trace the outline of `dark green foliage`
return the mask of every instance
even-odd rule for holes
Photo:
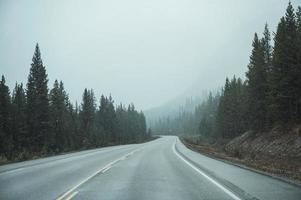
[[[191,112],[180,110],[177,116],[173,117],[168,117],[159,119],[153,126],[152,129],[155,133],[164,135],[167,134],[183,135],[184,134],[200,134],[212,137],[216,136],[215,122],[216,120],[216,112],[220,96],[218,94],[214,96],[210,93],[207,100],[195,108],[194,112]],[[187,100],[185,104],[189,104],[189,100]]]
[[[116,109],[116,120],[118,133],[117,136],[119,142],[122,143],[126,143],[126,141],[134,142],[134,143],[143,141],[150,138],[152,136],[147,133],[146,126],[146,121],[143,113],[141,112],[136,111],[134,105],[132,104],[130,105],[129,105],[127,109],[122,105],[119,105]]]
[[[51,132],[48,137],[47,141],[52,151],[57,151],[59,152],[71,146],[70,141],[69,141],[71,136],[70,135],[72,131],[71,128],[71,122],[72,118],[73,109],[70,103],[67,95],[64,89],[63,81],[59,83],[56,79],[53,88],[50,92],[50,112],[51,112],[50,116],[50,120],[52,129]]]
[[[42,150],[47,151],[47,139],[50,132],[50,120],[48,92],[48,88],[47,84],[48,82],[46,70],[41,58],[40,49],[37,43],[35,50],[34,57],[33,55],[30,71],[28,78],[27,89],[26,93],[27,95],[27,114],[28,136],[28,140],[27,147],[34,151],[38,152]]]
[[[218,133],[220,137],[227,138],[232,138],[242,133],[247,130],[248,124],[247,118],[248,114],[246,104],[247,106],[246,84],[241,82],[243,81],[239,77],[237,80],[234,76],[230,82],[227,77],[226,82],[221,95],[220,100],[217,111],[217,119],[216,124]]]
[[[0,139],[1,143],[0,148],[0,152],[7,157],[10,158],[12,153],[13,145],[13,138],[11,134],[11,126],[10,128],[11,122],[11,116],[10,112],[11,106],[11,101],[9,89],[5,82],[5,77],[2,75],[0,83]]]
[[[12,99],[12,111],[11,109],[12,121],[11,130],[14,143],[15,143],[14,147],[14,151],[16,152],[20,152],[24,151],[24,144],[28,143],[27,142],[27,133],[26,112],[26,97],[25,92],[23,88],[23,84],[17,84],[16,82],[15,88],[13,92]]]
[[[255,34],[252,46],[253,47],[251,55],[245,82],[234,77],[231,81],[227,78],[220,97],[217,98],[217,102],[210,97],[199,106],[194,113],[181,112],[178,116],[171,118],[161,119],[154,125],[153,129],[160,134],[196,134],[195,127],[196,121],[199,128],[199,134],[208,137],[234,138],[248,130],[253,130],[257,132],[263,132],[275,126],[281,125],[286,126],[293,124],[299,124],[301,119],[301,9],[299,6],[296,12],[289,1],[285,16],[280,19],[274,39],[274,49],[270,43],[271,37],[266,23],[262,40]]]
[[[69,99],[68,95],[64,88],[64,84],[55,80],[53,87],[48,94],[48,82],[46,70],[41,58],[40,50],[37,44],[28,77],[27,89],[25,93],[22,84],[16,84],[11,98],[8,86],[6,86],[4,75],[0,82],[0,155],[10,160],[17,160],[31,158],[34,156],[57,153],[71,150],[92,148],[109,145],[121,144],[146,141],[151,137],[150,132],[147,133],[144,113],[136,111],[133,104],[129,105],[127,110],[122,105],[115,109],[114,102],[111,96],[107,97],[102,95],[100,102],[99,109],[97,109],[96,100],[93,90],[85,89],[83,95],[81,106],[77,105],[73,106]]]
[[[285,15],[280,19],[274,38],[274,48],[270,45],[271,36],[266,24],[262,40],[255,34],[253,42],[253,47],[246,75],[246,81],[233,77],[230,81],[227,77],[223,90],[215,96],[210,93],[207,99],[197,106],[194,112],[181,110],[177,116],[159,119],[152,128],[156,134],[196,134],[213,138],[233,138],[249,130],[261,132],[276,125],[287,125],[300,123],[301,117],[301,7],[295,12],[290,2]],[[27,89],[25,94],[22,84],[17,84],[11,97],[3,75],[0,84],[0,154],[10,159],[25,151],[36,154],[41,153],[59,152],[76,149],[81,149],[116,144],[122,144],[132,142],[141,142],[151,137],[151,130],[146,130],[145,116],[142,112],[138,112],[132,104],[127,107],[120,105],[115,108],[112,97],[101,96],[98,109],[93,90],[84,89],[81,106],[71,104],[62,82],[55,81],[53,89],[48,93],[48,82],[46,70],[42,61],[38,44],[33,57],[27,85]]]
[[[95,130],[95,121],[96,109],[96,105],[94,93],[92,89],[91,90],[85,89],[83,94],[81,108],[79,113],[80,123],[81,140],[81,144],[84,146],[93,146],[93,142],[92,138],[94,138]]]
[[[271,37],[270,32],[268,28],[268,24],[265,24],[263,35],[263,39],[262,37],[261,42],[263,50],[264,58],[264,62],[265,62],[268,69],[270,68],[272,60],[272,47],[270,43],[271,41]]]
[[[296,17],[297,31],[296,35],[297,57],[297,63],[295,68],[296,72],[296,83],[295,81],[296,87],[296,94],[295,96],[299,97],[297,100],[296,105],[297,109],[296,107],[297,117],[296,115],[297,120],[301,120],[301,81],[301,42],[301,7],[299,6],[296,13]]]
[[[252,46],[253,48],[250,58],[250,63],[248,66],[248,72],[246,73],[247,83],[248,103],[247,101],[249,113],[248,111],[249,118],[248,118],[250,126],[249,128],[255,130],[261,130],[265,127],[266,123],[267,101],[266,99],[268,90],[267,75],[267,65],[270,61],[269,52],[268,42],[263,42],[269,39],[259,41],[257,34],[255,34]],[[265,30],[266,36],[268,39],[268,31],[266,27]]]
[[[298,90],[300,90],[297,85],[300,79],[298,72],[299,71],[298,66],[297,54],[298,50],[297,41],[297,35],[296,16],[293,8],[290,2],[287,8],[285,17],[282,17],[280,22],[278,25],[274,40],[275,44],[274,48],[272,66],[272,70],[270,75],[271,79],[270,86],[271,91],[270,108],[270,115],[274,123],[287,123],[296,119],[300,111],[297,104],[298,100],[300,97]]]
[[[97,113],[97,115],[99,126],[103,133],[102,134],[104,139],[108,141],[115,141],[119,139],[117,136],[117,128],[116,130],[117,123],[117,119],[115,110],[114,106],[114,102],[111,96],[108,97],[110,98],[105,97],[102,95],[100,100],[100,104],[99,109]]]

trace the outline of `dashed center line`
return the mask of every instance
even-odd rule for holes
[[[120,161],[124,160],[135,153],[141,150],[142,149],[137,149],[133,151],[132,151],[117,159],[109,163],[102,168],[98,170],[94,173],[76,185],[70,189],[62,195],[55,200],[69,200],[77,194],[79,192],[74,192],[75,190],[88,181],[92,178],[101,173],[105,173],[107,171],[114,165]]]

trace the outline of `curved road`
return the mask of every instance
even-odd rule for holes
[[[184,200],[195,199],[226,200],[230,199],[239,200],[247,199],[274,200],[301,200],[301,188],[272,178],[201,155],[188,149],[175,136],[166,136],[153,141],[141,144],[126,145],[102,148],[29,161],[0,166],[0,199],[35,199],[39,200],[46,199],[54,200],[83,199],[121,199],[136,200],[147,199],[151,200],[158,199]]]

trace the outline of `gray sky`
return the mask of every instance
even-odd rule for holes
[[[0,0],[0,73],[5,75],[11,89],[16,81],[26,83],[35,44],[39,42],[44,64],[46,65],[51,87],[55,78],[62,80],[73,101],[81,101],[81,97],[84,87],[93,88],[98,98],[103,93],[107,95],[111,93],[117,103],[121,101],[125,103],[134,102],[138,109],[146,109],[155,107],[180,95],[217,87],[223,84],[226,76],[238,75],[243,76],[247,67],[254,32],[262,32],[266,21],[273,31],[280,18],[284,13],[289,0],[114,0],[56,0],[6,0]],[[300,0],[292,0],[294,6],[301,5]]]

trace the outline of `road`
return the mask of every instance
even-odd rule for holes
[[[0,166],[0,199],[6,200],[15,199],[35,199],[40,200],[45,199],[56,200],[105,199],[140,200],[144,199],[153,200],[157,199],[186,200],[194,199],[223,200],[233,199],[238,200],[248,199],[275,200],[301,200],[301,188],[264,175],[210,158],[187,149],[175,136],[166,136],[147,143],[108,147],[40,159]]]

